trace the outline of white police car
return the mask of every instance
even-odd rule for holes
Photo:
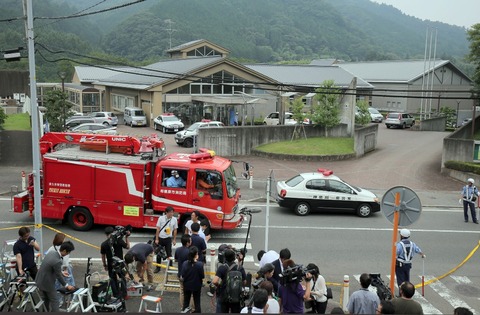
[[[163,133],[172,132],[176,132],[180,131],[184,129],[184,125],[178,117],[171,113],[166,113],[158,116],[154,119],[154,129],[157,130],[161,129]]]
[[[302,216],[308,215],[313,210],[317,210],[328,211],[337,213],[342,212],[352,212],[361,217],[369,217],[372,213],[380,211],[380,207],[379,200],[375,194],[367,190],[348,184],[333,174],[333,170],[319,169],[315,172],[298,174],[287,181],[281,181],[277,183],[277,196],[276,200],[279,206],[289,208],[294,210],[295,214]]]

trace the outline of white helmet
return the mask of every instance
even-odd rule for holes
[[[411,233],[410,234],[410,230],[406,229],[402,229],[400,230],[400,234],[402,237],[406,237],[406,238],[410,237]]]
[[[469,178],[468,177],[467,182],[470,183],[474,184],[474,182],[475,182],[473,178]]]

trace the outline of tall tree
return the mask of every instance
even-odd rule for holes
[[[68,98],[66,93],[59,90],[52,90],[46,93],[45,102],[45,106],[47,109],[44,117],[48,120],[50,131],[63,131],[64,127],[64,121],[68,118],[70,111],[73,105],[65,100]]]
[[[4,124],[5,120],[6,120],[7,116],[4,111],[3,108],[0,108],[0,125]]]
[[[327,132],[328,128],[334,127],[340,123],[340,104],[339,97],[341,93],[339,89],[335,87],[334,80],[327,80],[322,83],[322,86],[316,89],[315,92],[316,92],[315,99],[318,103],[313,105],[313,110],[312,119],[315,124],[316,125],[324,126],[327,137]]]
[[[468,39],[470,42],[470,52],[467,59],[475,65],[475,72],[473,76],[474,86],[472,90],[477,103],[480,95],[480,23],[476,24],[471,27],[473,28],[468,29],[467,34]]]

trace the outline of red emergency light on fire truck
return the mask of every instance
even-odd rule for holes
[[[137,228],[156,226],[158,216],[168,206],[173,206],[176,212],[180,214],[180,224],[185,223],[189,218],[192,211],[199,210],[203,217],[207,219],[212,229],[234,229],[242,223],[243,217],[239,212],[238,204],[240,195],[232,162],[205,149],[195,154],[174,153],[166,156],[163,141],[155,136],[138,139],[131,137],[112,135],[91,135],[68,133],[48,133],[40,139],[42,159],[42,218],[62,219],[77,230],[89,230],[94,224],[117,225],[130,225]],[[33,181],[29,179],[29,186],[26,191],[14,196],[14,212],[23,212],[27,210],[33,199]],[[185,184],[181,187],[170,187],[168,179],[176,172]],[[201,178],[209,183],[209,188],[202,187],[196,182]]]

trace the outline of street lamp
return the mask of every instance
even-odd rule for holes
[[[61,78],[62,86],[62,99],[63,117],[63,128],[65,128],[66,122],[66,117],[65,94],[65,88],[64,84],[66,76],[66,72],[60,71],[62,72],[58,72],[58,76]]]

